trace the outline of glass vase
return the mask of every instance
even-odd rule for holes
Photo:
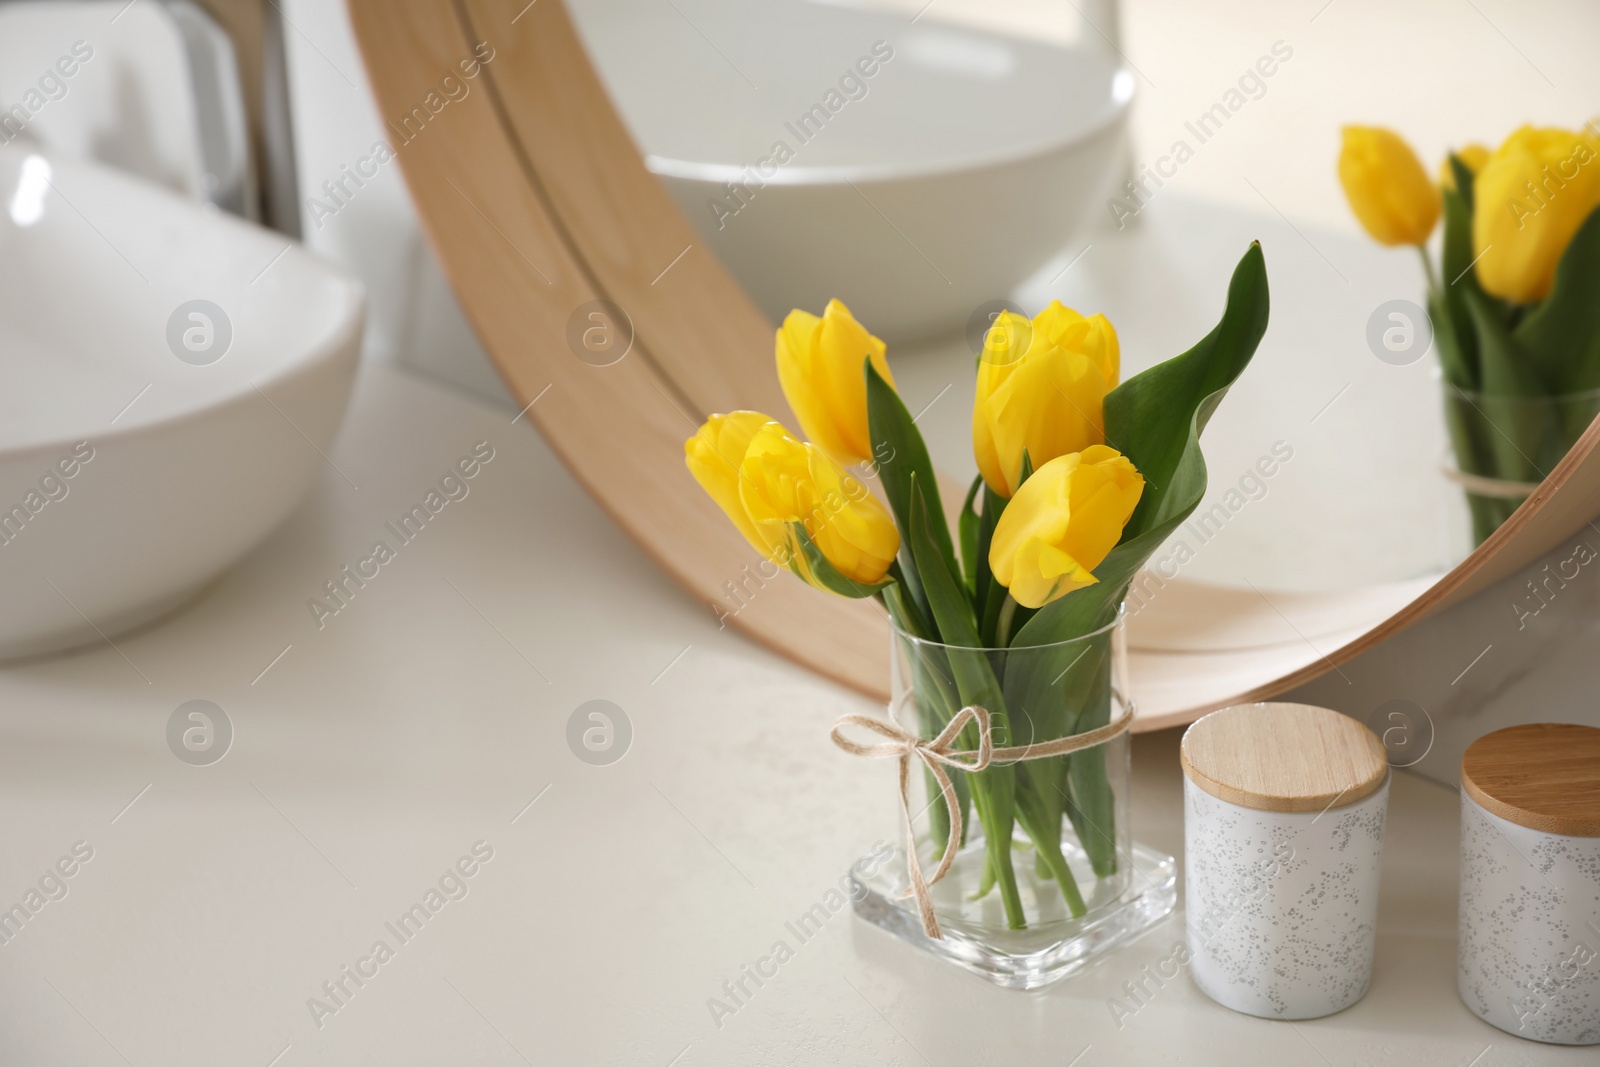
[[[949,871],[929,889],[940,936],[930,937],[908,892],[910,877],[903,845],[868,877],[852,873],[855,909],[867,921],[1004,987],[1032,989],[1059,979],[1169,914],[1177,898],[1174,858],[1133,843],[1130,831],[1130,736],[1124,731],[1105,743],[1065,754],[1025,760],[996,760],[982,772],[948,768],[961,816],[955,821],[933,774],[914,759],[910,804],[915,852],[925,874],[932,877],[958,820],[960,845]],[[892,717],[900,727],[924,740],[934,739],[964,706],[960,693],[971,693],[974,677],[994,680],[989,710],[995,748],[1035,745],[1088,732],[1129,714],[1125,631],[1119,621],[1075,640],[1034,647],[972,649],[923,640],[891,626]],[[970,753],[978,748],[977,727],[969,725],[957,739],[956,749]]]
[[[1444,474],[1462,487],[1470,516],[1473,547],[1479,545],[1504,523],[1567,453],[1600,412],[1600,390],[1544,396],[1519,397],[1463,390],[1447,382],[1442,383],[1444,415],[1455,462],[1445,464]]]

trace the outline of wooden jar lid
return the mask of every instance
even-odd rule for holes
[[[1482,808],[1515,824],[1547,833],[1571,836],[1600,837],[1600,728],[1575,724],[1524,724],[1491,732],[1475,740],[1463,756],[1461,774],[1463,788]]]
[[[1388,768],[1385,751],[1376,735],[1361,722],[1329,709],[1295,703],[1255,703],[1220,709],[1191,724],[1181,741],[1180,756],[1185,773],[1198,787],[1223,800],[1252,809],[1281,812],[1316,812],[1349,805],[1368,797],[1385,782]]]

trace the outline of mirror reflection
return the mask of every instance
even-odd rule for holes
[[[1373,45],[1359,28],[1331,19],[1259,23],[1251,12],[1167,13],[1183,28],[1162,45],[1162,85],[1153,84],[1119,49],[1114,10],[952,3],[766,4],[760,21],[734,4],[702,3],[643,14],[620,0],[584,0],[573,13],[634,136],[704,239],[773,318],[839,297],[888,344],[898,383],[930,433],[940,468],[964,484],[976,470],[959,428],[971,417],[973,358],[998,308],[1035,314],[1053,300],[1117,324],[1127,375],[1188,349],[1220,312],[1209,285],[1241,244],[1261,240],[1272,276],[1272,323],[1253,366],[1224,401],[1231,411],[1204,438],[1212,482],[1203,505],[1151,565],[1158,582],[1283,595],[1292,618],[1303,594],[1329,594],[1360,616],[1393,611],[1459,562],[1509,516],[1593,419],[1597,384],[1581,354],[1594,346],[1595,327],[1577,312],[1539,315],[1559,253],[1600,196],[1600,167],[1584,167],[1597,142],[1565,90],[1537,109],[1469,77],[1476,50],[1437,47],[1351,86],[1342,58]],[[1500,251],[1483,252],[1494,210],[1473,210],[1448,160],[1473,175],[1494,155],[1490,197],[1527,202],[1507,211]],[[1414,87],[1432,82],[1469,85],[1444,107],[1424,111]],[[1533,222],[1547,231],[1537,251],[1513,251],[1509,235]],[[1541,376],[1518,375],[1517,351],[1542,344]],[[1420,29],[1421,15],[1390,13],[1398,29]],[[1560,127],[1537,136],[1514,133],[1531,121]],[[1542,199],[1519,188],[1529,177],[1545,182]],[[1545,161],[1568,170],[1541,178]]]

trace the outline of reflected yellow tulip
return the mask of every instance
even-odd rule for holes
[[[1339,176],[1352,210],[1368,233],[1378,242],[1391,246],[1425,244],[1442,211],[1440,194],[1410,146],[1393,131],[1374,127],[1346,126],[1343,131],[1343,142],[1338,164]]]
[[[1474,180],[1473,240],[1476,276],[1485,291],[1515,303],[1531,303],[1544,299],[1552,288],[1557,264],[1574,234],[1600,202],[1600,142],[1590,129],[1575,131],[1525,126],[1513,133],[1490,157]]]
[[[1033,320],[1003,311],[986,335],[978,370],[973,418],[974,455],[988,488],[1008,499],[1017,491],[1024,448],[1035,470],[1054,458],[1104,443],[1103,401],[1119,379],[1120,351],[1116,332],[1104,315],[1085,316],[1054,301]]]
[[[1481,144],[1471,143],[1453,152],[1472,174],[1476,175],[1490,156],[1490,150]],[[1448,154],[1441,163],[1439,175],[1439,184],[1444,188],[1454,191],[1456,187],[1455,175]]]
[[[805,436],[842,464],[865,462],[873,456],[868,426],[864,363],[869,357],[877,371],[890,385],[894,384],[887,364],[885,343],[868,332],[839,300],[830,300],[821,318],[797,309],[789,313],[776,335],[776,363],[780,384]]]
[[[1145,480],[1126,457],[1104,445],[1094,445],[1080,452],[1057,457],[1036,470],[1008,503],[994,530],[988,559],[994,576],[1020,605],[1036,609],[1065,594],[1098,582],[1093,572],[1116,545],[1141,496]]]

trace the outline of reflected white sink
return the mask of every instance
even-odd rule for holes
[[[638,145],[702,238],[774,320],[796,305],[819,313],[829,297],[840,297],[873,332],[896,341],[959,328],[1052,260],[1081,252],[1073,235],[1103,205],[1127,166],[1125,130],[1135,79],[1114,54],[1087,43],[1061,47],[891,14],[788,0],[683,0],[678,4],[640,4],[631,0],[577,0],[570,6],[598,69]]]
[[[101,640],[171,610],[247,552],[290,514],[322,467],[350,395],[365,315],[361,285],[284,238],[109,169],[0,147],[0,658],[36,654]]]

